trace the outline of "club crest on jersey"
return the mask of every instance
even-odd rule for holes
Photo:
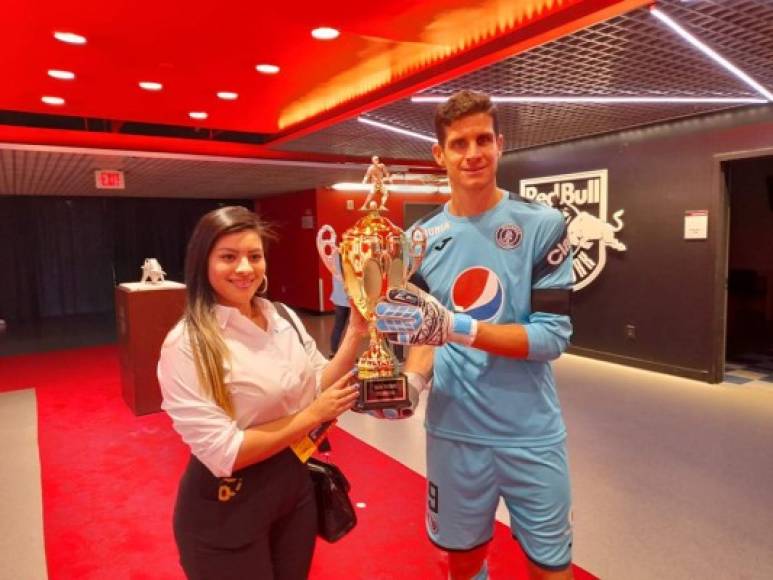
[[[465,313],[480,321],[492,321],[498,316],[502,309],[504,302],[504,290],[501,282],[495,273],[488,268],[476,266],[467,269],[458,274],[453,282],[451,292],[451,300],[455,311]]]
[[[519,246],[523,237],[523,233],[520,227],[515,224],[504,224],[497,229],[495,236],[496,242],[499,247],[506,250],[514,249]]]

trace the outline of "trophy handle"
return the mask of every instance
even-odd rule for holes
[[[406,283],[410,279],[417,270],[422,262],[426,249],[428,237],[425,229],[419,226],[412,228],[411,238],[409,248],[409,258],[410,268],[407,272],[405,278]]]
[[[341,280],[341,275],[335,267],[335,262],[339,253],[336,243],[337,236],[332,226],[326,224],[321,227],[317,234],[316,243],[319,255],[323,263],[334,277]]]

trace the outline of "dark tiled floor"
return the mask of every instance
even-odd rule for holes
[[[758,383],[762,386],[773,387],[773,346],[756,352],[750,352],[740,355],[736,355],[727,361],[724,383],[749,385]]]

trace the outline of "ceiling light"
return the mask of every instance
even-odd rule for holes
[[[628,96],[491,96],[491,102],[517,104],[560,103],[591,104],[596,103],[603,104],[626,103],[677,104],[745,104],[766,103],[766,99],[750,97],[666,97]],[[410,98],[413,103],[441,103],[448,100],[448,96],[418,95]]]
[[[274,74],[278,73],[280,69],[278,66],[271,64],[259,64],[255,67],[258,72],[265,74]]]
[[[773,94],[747,74],[719,54],[694,36],[667,15],[657,8],[651,7],[650,11],[653,15],[679,35],[691,45],[716,62],[724,68],[761,94],[769,101],[773,101]]]
[[[54,105],[58,106],[62,105],[66,102],[63,98],[54,96],[43,96],[41,99],[42,102],[49,105]]]
[[[70,71],[51,69],[48,71],[48,75],[53,78],[63,80],[72,80],[75,78],[75,74]]]
[[[236,100],[238,97],[238,93],[234,92],[226,91],[219,91],[221,92],[217,92],[217,97],[224,100]]]
[[[340,182],[332,185],[332,189],[339,191],[354,192],[370,192],[372,188],[372,184],[364,184],[360,182]]]
[[[142,81],[138,83],[140,88],[150,91],[159,91],[163,89],[163,85],[159,82],[147,81]]]
[[[315,39],[322,40],[332,40],[338,38],[340,32],[336,29],[328,27],[320,27],[312,30],[311,34]]]
[[[404,129],[375,121],[362,117],[358,117],[358,121],[370,125],[404,135],[427,141],[434,143],[437,141],[436,138]]]
[[[87,40],[84,36],[69,32],[54,32],[54,36],[56,39],[69,44],[81,45],[86,44]]]
[[[208,118],[208,114],[206,112],[200,111],[196,111],[194,112],[190,112],[188,116],[192,119],[199,120],[204,120]]]

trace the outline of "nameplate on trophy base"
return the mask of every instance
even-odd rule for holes
[[[391,409],[398,409],[410,407],[411,405],[408,395],[407,382],[405,375],[395,377],[360,379],[360,396],[354,408],[359,411],[365,411],[390,408]]]

